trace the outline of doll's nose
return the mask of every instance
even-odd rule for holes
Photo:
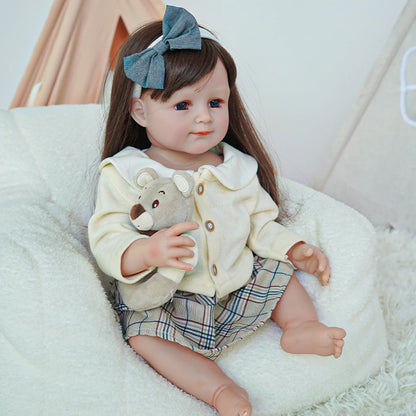
[[[198,123],[208,123],[212,121],[211,113],[209,108],[204,106],[202,106],[197,109],[195,120]]]

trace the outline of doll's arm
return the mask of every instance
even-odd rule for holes
[[[138,311],[148,310],[159,306],[170,300],[176,291],[187,270],[193,270],[193,263],[188,262],[188,258],[193,257],[196,249],[195,241],[192,237],[180,235],[183,230],[190,230],[198,227],[198,223],[184,222],[167,229],[162,230],[145,240],[139,240],[131,244],[122,257],[122,272],[126,277],[130,274],[135,275],[141,270],[157,265],[157,270],[149,279],[129,285],[127,281],[119,282],[118,288],[124,303],[131,309]]]
[[[287,229],[287,228],[276,222],[279,211],[277,206],[271,198],[257,182],[253,181],[253,189],[252,194],[257,196],[256,205],[251,215],[251,233],[248,242],[249,247],[260,256],[273,258],[285,261],[290,260],[295,267],[310,274],[314,274],[320,281],[322,285],[328,284],[330,274],[328,262],[326,256],[315,246],[305,243],[301,237]]]
[[[293,232],[276,221],[279,214],[279,208],[270,196],[261,186],[256,176],[247,189],[250,195],[250,201],[253,201],[250,213],[250,232],[247,242],[248,247],[255,253],[262,257],[283,261],[288,261],[287,253],[289,249],[297,243],[303,240],[300,236]]]
[[[330,277],[330,271],[328,261],[324,253],[317,247],[300,241],[292,246],[287,253],[289,259],[295,267],[307,273],[315,275],[318,278],[322,285],[327,285]]]
[[[149,238],[134,241],[126,250],[123,254],[121,261],[121,270],[124,277],[136,274],[152,266],[157,267],[171,267],[182,270],[189,271],[193,269],[192,265],[180,260],[180,258],[189,258],[193,257],[194,253],[190,248],[195,246],[194,240],[187,236],[182,234],[189,231],[196,230],[199,225],[195,222],[183,222],[157,232]]]
[[[107,274],[118,280],[131,284],[144,278],[158,266],[169,266],[178,267],[187,270],[193,267],[177,260],[180,257],[192,257],[189,247],[195,245],[189,237],[181,236],[180,233],[198,228],[198,223],[182,223],[156,233],[151,237],[138,233],[136,228],[132,225],[129,215],[132,202],[135,196],[128,185],[112,165],[108,165],[102,169],[97,190],[97,199],[95,211],[89,222],[88,230],[90,246],[100,268]],[[129,276],[128,281],[125,276]]]
[[[90,247],[100,269],[106,274],[116,279],[121,281],[125,279],[121,272],[121,258],[126,249],[135,241],[141,239],[147,239],[147,236],[139,234],[130,221],[129,214],[131,203],[128,196],[128,186],[122,179],[113,166],[110,165],[102,170],[98,183],[96,205],[94,213],[89,222],[88,227],[88,235]],[[147,276],[147,274],[153,270],[149,269],[131,279],[137,281]]]

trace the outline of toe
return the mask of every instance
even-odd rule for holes
[[[334,340],[334,354],[333,354],[335,358],[339,358],[341,356],[344,344],[344,341],[342,340]]]
[[[334,342],[335,346],[340,347],[338,348],[342,348],[344,345],[344,340],[340,339],[342,340],[335,340]]]
[[[346,334],[345,330],[341,328],[334,327],[332,328],[331,329],[331,335],[334,339],[341,340],[346,336]]]

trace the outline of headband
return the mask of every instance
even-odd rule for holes
[[[218,41],[212,33],[205,29],[199,27],[194,17],[184,9],[168,5],[162,22],[162,36],[153,41],[148,48],[139,53],[124,57],[124,71],[127,77],[137,84],[133,96],[140,96],[141,88],[164,89],[165,65],[163,54],[169,50],[189,49],[194,50],[201,50],[201,37],[212,39]]]

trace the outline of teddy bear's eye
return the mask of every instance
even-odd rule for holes
[[[160,189],[159,193],[165,195],[166,194],[165,191],[161,190]]]
[[[154,208],[158,207],[159,203],[158,199],[157,201],[156,199],[154,202],[153,200],[152,207],[153,208]]]

